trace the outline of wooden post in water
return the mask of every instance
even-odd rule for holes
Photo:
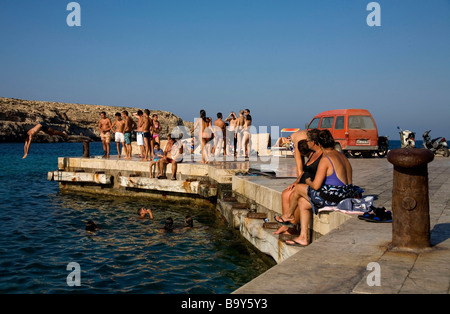
[[[83,143],[83,158],[89,158],[90,156],[90,141],[88,140],[84,140]]]
[[[430,223],[429,208],[428,175],[427,164],[434,159],[434,154],[430,151],[426,149],[412,148],[401,148],[390,151],[387,156],[388,161],[394,165],[392,201],[392,248],[403,250],[416,250],[425,249],[430,247]]]

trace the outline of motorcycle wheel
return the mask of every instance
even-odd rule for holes
[[[450,152],[448,148],[444,147],[439,151],[442,151],[442,155],[445,157],[449,157],[450,156]]]
[[[387,155],[389,148],[387,145],[381,145],[378,151],[376,152],[378,156],[379,157],[383,158],[384,157]]]

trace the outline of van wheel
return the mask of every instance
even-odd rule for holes
[[[362,155],[361,152],[357,151],[348,151],[348,153],[351,157],[355,158],[359,158],[363,156]]]
[[[342,149],[341,145],[338,143],[336,143],[334,147],[334,149],[342,153],[343,152]]]

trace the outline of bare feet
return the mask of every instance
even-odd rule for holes
[[[307,246],[309,244],[307,240],[308,239],[305,239],[300,236],[296,238],[295,238],[290,241],[291,240],[286,241],[286,244],[290,245],[301,246]]]
[[[287,231],[289,228],[288,226],[282,225],[282,226],[278,228],[275,232],[272,233],[274,234],[281,234],[287,232]]]

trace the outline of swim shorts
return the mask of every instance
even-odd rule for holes
[[[125,132],[124,134],[124,138],[125,144],[131,144],[131,132]]]
[[[125,138],[124,134],[120,132],[116,132],[115,135],[115,142],[119,142],[123,143],[125,142]]]
[[[146,138],[150,138],[151,134],[150,132],[143,132],[143,137]]]
[[[101,132],[100,136],[101,140],[107,143],[110,143],[110,132],[108,131],[106,132]]]
[[[144,144],[143,136],[143,132],[139,131],[138,133],[137,131],[137,143],[139,146],[143,146]]]
[[[49,127],[46,123],[43,122],[38,124],[42,125],[41,126],[41,130],[45,132],[48,131]]]

